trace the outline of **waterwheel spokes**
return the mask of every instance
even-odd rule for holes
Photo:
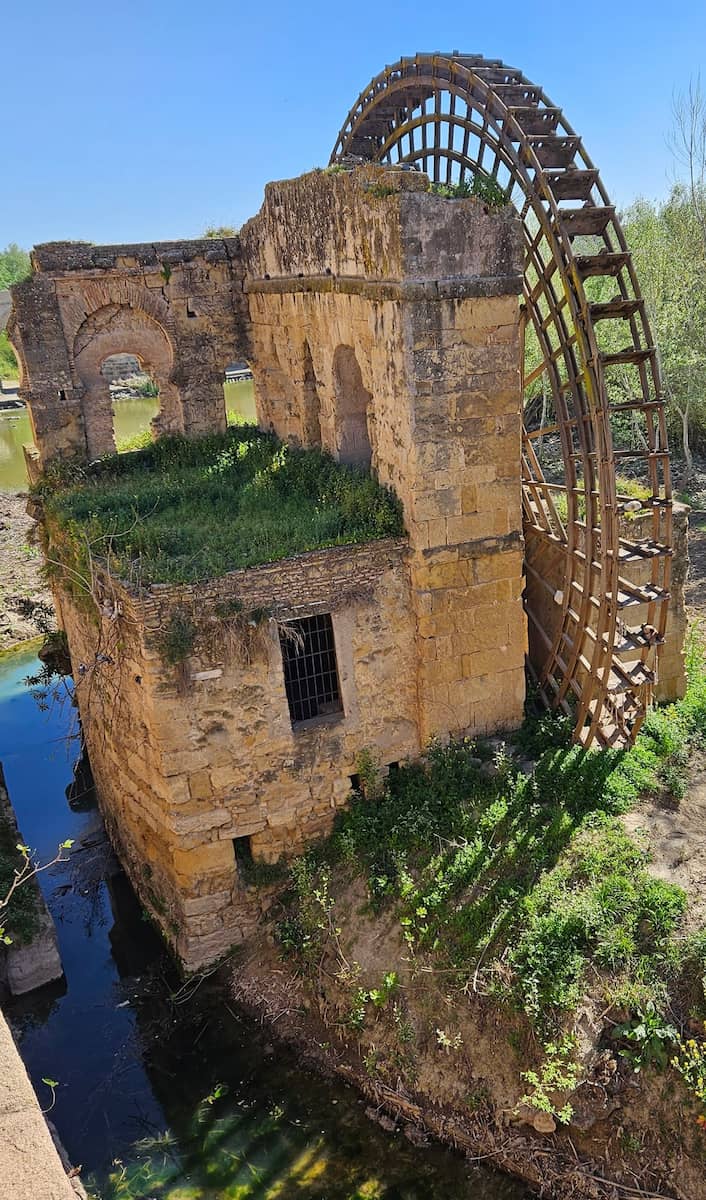
[[[524,319],[536,358],[525,374],[526,424],[522,451],[524,531],[561,555],[562,583],[558,588],[527,560],[527,606],[534,675],[548,704],[574,714],[576,737],[587,744],[621,745],[635,737],[651,698],[667,619],[671,554],[671,489],[664,408],[658,361],[637,279],[617,214],[579,137],[542,89],[502,62],[454,52],[406,57],[377,76],[354,104],[339,135],[331,162],[354,156],[381,163],[418,165],[436,182],[449,184],[477,172],[496,181],[518,210],[525,232]],[[537,590],[550,593],[559,615],[550,630],[542,616],[547,603],[532,602]],[[631,537],[628,518],[637,505],[650,530]],[[560,447],[559,461],[546,466],[542,459],[548,444]],[[533,394],[542,383],[542,413],[532,415]]]

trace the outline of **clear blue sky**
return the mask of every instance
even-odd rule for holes
[[[671,161],[666,143],[673,92],[687,85],[706,57],[706,6],[703,0],[613,0],[590,0],[580,27],[571,25],[579,4],[512,0],[456,3],[415,5],[409,0],[357,0],[356,4],[199,0],[19,0],[6,6],[0,20],[2,64],[2,172],[0,176],[0,247],[13,240],[25,246],[53,239],[84,239],[98,242],[165,239],[199,235],[208,223],[239,225],[258,210],[267,180],[291,176],[327,161],[339,127],[357,94],[384,65],[419,50],[454,49],[501,58],[541,85],[581,135],[614,201],[623,206],[639,194],[658,198],[669,188]]]

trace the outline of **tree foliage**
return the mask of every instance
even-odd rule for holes
[[[31,269],[29,255],[15,243],[11,243],[0,254],[0,291],[5,289],[27,277]],[[6,333],[3,329],[0,333],[0,378],[13,378],[17,376],[18,370],[16,359],[11,347]]]
[[[30,273],[31,268],[29,254],[23,250],[15,243],[10,243],[4,251],[0,251],[0,290],[5,289],[27,277]]]
[[[675,185],[666,201],[658,204],[642,200],[632,205],[625,214],[624,225],[653,328],[653,334],[658,348],[668,404],[668,418],[674,437],[679,437],[688,467],[692,448],[706,453],[706,229],[701,223],[699,208],[706,205],[706,188],[702,183],[694,193],[689,186],[680,183]]]

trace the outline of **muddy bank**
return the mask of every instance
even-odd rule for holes
[[[41,617],[52,610],[51,594],[41,575],[42,553],[36,539],[36,522],[26,513],[27,495],[0,492],[0,651],[5,651],[22,642],[33,638],[43,631]]]
[[[638,1073],[616,1053],[599,1005],[587,999],[579,1016],[581,1080],[570,1096],[574,1112],[570,1125],[562,1126],[522,1104],[524,1071],[540,1068],[544,1050],[522,1017],[494,998],[476,993],[471,980],[464,991],[454,990],[423,961],[411,961],[390,919],[365,913],[361,894],[354,883],[337,892],[334,936],[317,964],[304,970],[279,954],[272,925],[268,939],[250,947],[229,972],[232,997],[312,1065],[354,1084],[369,1101],[368,1115],[396,1137],[419,1144],[434,1138],[524,1181],[535,1194],[558,1200],[611,1200],[629,1196],[655,1200],[705,1200],[704,1139],[673,1075],[648,1069]],[[362,991],[380,990],[382,977],[394,967],[400,980],[386,1002],[355,1007]]]

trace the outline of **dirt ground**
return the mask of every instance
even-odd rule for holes
[[[702,509],[693,508],[689,518],[690,525],[689,544],[690,567],[685,592],[687,605],[691,615],[701,620],[706,619],[706,508]]]
[[[35,621],[18,611],[18,603],[25,600],[33,604],[40,603],[51,605],[51,595],[41,577],[41,552],[34,540],[35,523],[26,513],[26,496],[16,494],[0,493],[0,651],[9,649],[18,643],[37,636],[39,630]]]
[[[647,798],[624,818],[628,830],[642,839],[652,855],[652,869],[659,878],[676,883],[683,888],[689,898],[689,925],[694,928],[706,924],[706,754],[696,754],[688,765],[685,796],[679,801],[670,796]],[[706,634],[706,472],[700,470],[689,516],[689,550],[690,564],[685,593],[690,620],[699,624]]]
[[[678,884],[686,893],[689,899],[688,916],[689,927],[695,929],[706,924],[706,757],[699,755],[690,763],[686,793],[681,800],[665,797],[645,799],[624,818],[625,827],[648,847],[652,856],[651,869],[658,878]]]

